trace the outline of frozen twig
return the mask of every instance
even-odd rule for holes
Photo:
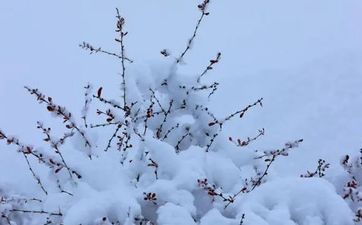
[[[199,18],[195,27],[192,35],[187,44],[186,48],[176,60],[177,64],[178,63],[182,62],[185,55],[191,48],[194,40],[197,34],[199,28],[205,16],[209,15],[209,12],[207,12],[207,7],[210,2],[209,0],[204,0],[200,5],[199,3],[198,7],[201,12],[200,18]]]

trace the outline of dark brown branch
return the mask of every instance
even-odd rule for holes
[[[167,131],[163,138],[161,139],[164,140],[165,140],[172,131],[178,128],[180,124],[178,123],[174,126],[173,126],[168,130]]]
[[[92,123],[90,126],[90,128],[97,128],[109,126],[113,125],[117,125],[121,123],[118,122],[113,122],[109,123],[105,123],[93,125]]]
[[[8,225],[12,225],[12,224],[9,218],[5,213],[1,212],[1,218],[5,219],[5,220]],[[1,219],[0,221],[1,223]]]
[[[44,186],[41,181],[40,179],[35,173],[29,161],[27,154],[26,155],[23,151],[22,153],[26,161],[28,168],[30,171],[33,177],[37,182],[37,183],[45,194],[48,195],[48,193],[44,187]]]
[[[60,212],[50,212],[42,210],[35,210],[19,209],[12,209],[8,211],[13,212],[27,213],[34,214],[46,214],[50,216],[60,216],[60,217],[64,215]]]
[[[206,151],[207,153],[210,149],[212,145],[216,139],[216,138],[219,134],[220,133],[217,133],[213,134],[211,138],[209,143],[208,143],[206,147]]]
[[[242,187],[237,193],[230,197],[233,201],[228,202],[228,204],[224,206],[226,208],[232,203],[234,202],[236,197],[240,195],[242,193],[248,193],[252,191],[257,187],[261,185],[263,180],[268,174],[269,170],[271,166],[279,156],[288,156],[288,151],[294,148],[298,147],[298,146],[302,141],[303,143],[303,139],[300,139],[293,142],[289,142],[285,144],[284,148],[270,151],[266,152],[264,152],[264,154],[260,156],[255,158],[256,159],[261,159],[265,158],[264,161],[268,163],[263,173],[258,174],[258,176],[256,179],[252,178],[251,181],[252,181],[252,185],[250,189],[245,186]]]
[[[242,217],[241,217],[239,225],[243,225],[244,223],[245,218],[245,214],[242,214]]]
[[[155,161],[150,158],[149,161],[151,162],[147,165],[150,167],[154,167],[154,172],[156,180],[158,179],[158,165]]]
[[[252,142],[256,140],[265,134],[265,129],[263,128],[258,130],[258,134],[254,137],[250,138],[249,136],[246,140],[243,140],[239,139],[235,140],[231,137],[229,137],[229,141],[233,142],[236,146],[240,147],[244,147],[249,145]]]
[[[118,132],[122,126],[122,124],[118,124],[118,125],[115,131],[111,137],[108,141],[108,143],[106,149],[103,151],[108,151],[108,150],[111,146],[112,140],[116,137]]]
[[[256,158],[256,159],[260,159],[265,157],[267,158],[263,160],[268,163],[264,171],[260,177],[255,181],[250,191],[254,190],[256,187],[260,185],[264,177],[267,175],[271,165],[275,161],[278,156],[288,156],[288,151],[293,148],[298,147],[299,143],[303,142],[303,139],[300,139],[293,142],[286,143],[284,148],[275,150],[269,152],[265,152],[265,154],[261,156]]]
[[[151,98],[153,98],[157,101],[156,102],[160,108],[163,113],[165,114],[166,112],[162,106],[159,100],[156,95],[156,94],[153,89],[150,88],[149,90],[150,90],[152,94]]]
[[[30,163],[27,155],[33,153],[33,148],[29,146],[26,146],[20,143],[18,139],[14,138],[7,137],[1,130],[0,133],[0,140],[6,140],[7,144],[11,144],[15,145],[19,147],[19,152],[21,152],[25,159],[29,170],[39,186],[46,195],[48,194],[42,183],[40,179],[35,173]]]
[[[221,57],[221,53],[219,52],[218,52],[216,57],[215,59],[211,59],[209,62],[209,64],[205,69],[200,75],[197,79],[198,84],[199,83],[202,77],[207,74],[208,71],[213,69],[213,65],[218,63]]]
[[[196,105],[195,110],[199,110],[203,112],[204,111],[215,121],[217,121],[217,119],[214,115],[214,114],[210,112],[209,108],[206,107],[202,105]]]
[[[309,171],[308,170],[306,174],[299,176],[306,178],[316,177],[316,176],[320,177],[320,178],[325,176],[325,171],[329,168],[330,164],[325,161],[326,160],[320,159],[318,161],[318,165],[315,171],[311,172]]]
[[[73,194],[69,192],[64,190],[61,185],[59,179],[57,179],[57,183],[58,189],[62,192],[60,193],[64,193],[68,195],[73,196]]]
[[[121,18],[118,8],[116,8],[117,16],[116,14],[117,22],[117,27],[116,31],[119,35],[119,38],[116,38],[115,40],[120,43],[121,51],[121,56],[122,74],[121,72],[122,80],[123,98],[124,103],[123,108],[127,108],[127,104],[126,99],[127,101],[126,94],[126,84],[125,73],[126,69],[125,64],[125,55],[124,38],[127,34],[129,32],[124,32],[123,30],[125,22],[125,20],[122,16]]]
[[[55,150],[55,153],[59,155],[64,166],[67,170],[71,178],[73,178],[72,175],[72,171],[67,164],[63,156],[63,155],[59,149],[59,146],[63,144],[67,138],[73,136],[74,133],[71,132],[70,134],[65,133],[63,137],[57,141],[53,140],[53,139],[50,134],[51,128],[45,128],[42,123],[38,121],[37,124],[37,128],[41,130],[42,132],[42,133],[47,137],[43,139],[45,142],[49,143],[51,147]]]
[[[107,55],[113,56],[119,59],[123,59],[121,58],[123,57],[115,53],[105,50],[104,50],[100,47],[95,47],[90,44],[86,42],[82,42],[82,44],[79,44],[79,47],[83,48],[81,49],[89,50],[91,54],[101,52],[99,53],[103,53]],[[124,57],[124,60],[129,61],[127,62],[133,63],[133,61],[126,57]]]
[[[203,85],[199,87],[192,87],[191,89],[195,91],[205,90],[212,89],[213,89],[219,85],[219,83],[215,82],[213,84],[209,85]]]
[[[65,108],[58,105],[53,102],[51,97],[47,97],[43,94],[37,89],[33,89],[25,86],[24,88],[32,95],[36,96],[38,102],[47,104],[47,110],[52,113],[54,113],[59,117],[63,118],[63,123],[66,123],[66,128],[69,129],[75,129],[81,136],[85,142],[85,147],[89,147],[90,148],[92,147],[90,142],[86,136],[85,137],[85,132],[79,128],[73,120],[72,118],[72,114],[65,109]],[[88,155],[90,159],[91,158],[91,154],[89,153]]]
[[[155,103],[153,100],[153,96],[151,96],[150,100],[150,104],[146,112],[146,114],[144,118],[144,129],[143,136],[146,135],[147,130],[148,126],[148,120],[155,115],[153,112],[153,107]],[[161,111],[162,113],[164,112],[162,111]]]
[[[228,204],[230,204],[234,202],[234,199],[230,195],[228,196],[217,189],[221,189],[219,188],[217,188],[215,184],[212,184],[212,185],[208,183],[208,179],[206,178],[204,179],[199,179],[197,180],[198,184],[198,186],[202,188],[206,191],[207,191],[207,194],[213,198],[213,201],[215,197],[217,197],[221,198],[223,202],[228,202]]]
[[[164,118],[159,127],[157,130],[156,135],[156,136],[159,140],[161,137],[162,130],[164,125],[166,122],[168,117],[171,112],[171,109],[173,104],[173,100],[171,100],[169,104],[169,107],[167,111],[165,111],[164,116]]]
[[[123,110],[124,112],[125,110],[126,109],[120,106],[114,102],[107,100],[102,97],[95,95],[93,95],[93,98],[95,98],[99,100],[101,102],[105,104],[109,104],[110,105],[114,108]]]
[[[113,124],[111,123],[115,123],[119,124],[118,123],[115,119],[116,119],[116,115],[110,110],[112,109],[107,109],[105,112],[98,109],[97,109],[96,113],[98,114],[96,115],[105,115],[106,117],[106,123]]]
[[[263,106],[262,103],[263,98],[261,98],[254,102],[254,103],[249,105],[243,109],[235,112],[231,114],[225,118],[221,120],[215,120],[209,123],[209,126],[213,126],[217,124],[219,125],[220,129],[222,128],[223,124],[231,119],[237,115],[239,115],[240,118],[242,118],[249,109],[257,105]]]
[[[51,169],[55,169],[55,173],[59,172],[59,171],[66,166],[62,164],[62,163],[43,153],[39,153],[33,149],[33,147],[26,145],[22,144],[17,138],[12,137],[8,137],[4,132],[0,131],[0,140],[5,140],[8,145],[14,145],[18,147],[19,147],[19,152],[26,155],[30,155],[36,158],[39,162],[44,164],[48,166]],[[76,171],[71,169],[71,173],[76,175],[79,180],[82,176]]]
[[[207,13],[206,10],[208,5],[210,1],[209,0],[205,0],[197,7],[200,9],[201,13],[201,15],[199,19],[198,20],[192,35],[188,42],[186,47],[185,49],[177,59],[176,62],[177,63],[183,62],[182,61],[186,53],[190,50],[194,40],[197,34],[199,28],[201,24],[201,23],[205,16],[209,15],[208,11]]]
[[[213,84],[206,86],[208,85],[204,85],[200,87],[192,87],[191,90],[196,91],[207,90],[211,89],[211,91],[209,95],[208,96],[209,99],[216,91],[219,84],[218,82],[214,82]]]
[[[175,147],[176,151],[176,153],[179,153],[180,151],[180,146],[182,142],[187,136],[191,135],[190,131],[188,130],[190,129],[186,129],[187,132],[185,133],[177,143]]]
[[[88,125],[87,122],[87,118],[89,107],[90,104],[92,100],[89,96],[92,90],[92,88],[90,84],[88,84],[83,88],[85,89],[84,96],[84,104],[82,112],[82,115],[83,113],[82,117],[84,124],[84,125],[87,129]]]

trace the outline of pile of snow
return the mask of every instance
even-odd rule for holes
[[[256,151],[250,146],[241,147],[230,141],[222,128],[238,118],[240,113],[233,117],[216,118],[207,107],[214,87],[208,88],[212,84],[200,82],[198,76],[181,74],[177,70],[179,65],[172,61],[160,63],[155,63],[150,66],[133,63],[127,71],[126,82],[126,107],[116,101],[107,99],[100,88],[95,94],[88,112],[97,109],[100,113],[97,117],[89,115],[88,121],[92,121],[93,125],[105,124],[94,128],[81,126],[81,119],[77,124],[81,131],[73,129],[72,142],[67,141],[59,147],[67,167],[54,149],[34,148],[32,153],[41,154],[46,160],[55,159],[63,169],[50,168],[27,151],[27,147],[19,147],[19,157],[27,156],[34,171],[35,175],[28,171],[28,176],[38,177],[47,192],[43,191],[35,178],[32,182],[36,188],[31,192],[15,178],[7,177],[7,182],[0,182],[0,220],[1,224],[62,224],[66,225],[87,224],[128,224],[189,225],[193,224],[208,225],[219,224],[240,225],[293,225],[353,225],[353,213],[345,201],[327,181],[317,178],[268,178],[268,174],[274,172],[271,162],[280,157],[287,156],[295,144],[289,143],[284,148],[262,152]],[[90,140],[92,151],[85,147],[85,138]],[[77,176],[70,175],[68,168],[77,172]],[[12,138],[7,135],[3,140],[7,141]],[[249,111],[245,110],[242,116],[247,116]],[[255,107],[261,105],[260,101]]]

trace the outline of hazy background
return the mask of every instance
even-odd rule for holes
[[[221,83],[219,91],[214,97],[213,107],[220,117],[240,108],[260,97],[264,97],[264,108],[255,110],[242,120],[227,129],[240,137],[253,136],[259,128],[266,128],[266,136],[256,144],[255,148],[267,148],[280,147],[287,141],[302,137],[306,141],[289,160],[282,163],[291,167],[286,173],[299,173],[314,166],[319,156],[336,163],[340,156],[348,152],[357,152],[362,146],[362,31],[362,2],[358,0],[303,0],[299,1],[281,0],[214,0],[210,6],[210,16],[205,19],[190,55],[186,57],[186,64],[180,70],[185,73],[200,73],[217,51],[222,51],[222,60],[209,75],[209,80],[215,79]],[[119,7],[126,20],[126,28],[129,32],[126,41],[127,56],[139,62],[150,62],[163,59],[158,52],[165,48],[177,55],[182,51],[194,28],[199,12],[196,7],[199,1],[185,0],[170,0],[76,1],[72,0],[54,1],[39,0],[35,1],[12,0],[0,2],[0,127],[5,131],[22,137],[25,142],[38,143],[40,135],[34,126],[37,120],[52,121],[52,117],[23,90],[24,85],[36,86],[53,97],[59,104],[66,105],[72,112],[79,112],[83,104],[83,87],[88,80],[96,86],[105,86],[105,94],[116,98],[118,94],[120,64],[117,60],[103,55],[89,55],[77,46],[84,40],[103,48],[118,51],[117,45],[114,41],[115,7]],[[0,144],[0,165],[10,164],[19,159]]]

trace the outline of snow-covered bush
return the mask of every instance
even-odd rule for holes
[[[17,151],[24,159],[29,172],[38,186],[38,191],[32,194],[17,193],[0,181],[0,224],[28,224],[32,225],[45,224],[85,225],[106,224],[211,225],[288,225],[296,224],[305,225],[353,225],[353,212],[328,181],[320,178],[305,178],[323,174],[324,166],[316,173],[309,173],[303,177],[267,179],[273,164],[279,157],[285,157],[304,140],[289,141],[279,149],[256,151],[249,146],[265,133],[260,129],[256,135],[243,140],[225,135],[223,128],[234,120],[242,119],[251,110],[262,105],[262,97],[237,111],[219,118],[212,113],[208,106],[213,94],[218,89],[218,83],[205,83],[203,79],[221,59],[221,53],[217,53],[202,72],[196,75],[187,75],[177,72],[191,48],[203,19],[209,15],[208,8],[209,0],[204,0],[198,7],[201,13],[193,33],[184,50],[178,57],[174,57],[166,50],[161,51],[165,61],[146,66],[125,56],[125,20],[117,13],[116,41],[120,44],[120,54],[113,53],[84,42],[81,47],[93,53],[102,53],[119,58],[121,65],[121,97],[120,101],[108,99],[102,87],[94,89],[91,84],[85,85],[85,101],[80,121],[73,114],[37,89],[26,86],[27,91],[55,117],[63,122],[65,131],[61,137],[56,137],[51,129],[41,122],[36,125],[44,136],[43,141],[49,148],[40,148],[27,144],[1,130],[0,139],[9,145],[17,147]]]
[[[362,189],[361,185],[362,181],[362,148],[359,156],[352,157],[349,155],[344,156],[341,161],[341,164],[346,171],[346,175],[342,176],[343,177],[337,180],[340,182],[336,182],[337,188],[342,196],[348,203],[355,213],[355,217],[354,221],[357,223],[362,223]]]

